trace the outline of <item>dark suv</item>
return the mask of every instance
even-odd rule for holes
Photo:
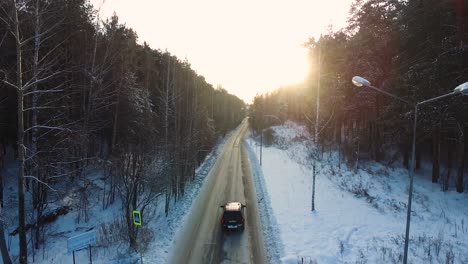
[[[244,211],[245,205],[244,205],[239,202],[229,202],[222,206],[223,210],[223,214],[221,220],[221,224],[224,231],[233,230],[239,230],[243,231],[245,228],[245,224]]]

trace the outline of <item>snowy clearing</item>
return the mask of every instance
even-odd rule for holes
[[[312,171],[310,161],[306,160],[310,142],[305,128],[288,121],[284,126],[273,127],[275,143],[269,147],[263,147],[263,164],[261,168],[258,163],[259,151],[258,142],[251,136],[247,141],[253,156],[250,160],[263,179],[256,180],[257,189],[265,189],[268,194],[273,215],[269,218],[274,220],[271,230],[279,230],[280,241],[274,252],[280,255],[282,263],[371,263],[401,263],[403,255],[404,235],[406,220],[406,207],[408,196],[408,171],[401,167],[386,167],[378,163],[372,162],[361,163],[356,174],[343,163],[339,166],[338,154],[334,152],[324,154],[321,162],[317,163],[316,200],[316,212],[311,212]],[[456,193],[455,191],[442,192],[440,186],[430,182],[430,171],[424,169],[417,172],[414,184],[413,209],[411,222],[409,263],[468,263],[468,195]],[[274,240],[274,236],[270,235],[270,239]]]

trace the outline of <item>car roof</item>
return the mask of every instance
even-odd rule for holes
[[[240,211],[242,207],[241,203],[239,202],[228,202],[224,207],[226,211]]]

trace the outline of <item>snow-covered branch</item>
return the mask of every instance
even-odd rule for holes
[[[34,91],[23,94],[23,96],[27,96],[33,94],[49,93],[53,93],[62,92],[65,90],[36,90],[38,91]]]
[[[63,22],[64,18],[57,23],[50,27],[46,30],[42,32],[37,35],[33,35],[30,37],[26,39],[21,41],[20,45],[23,46],[25,46],[28,42],[37,38],[39,38],[47,34],[53,30]]]
[[[51,187],[51,186],[37,178],[38,177],[27,175],[29,176],[24,176],[24,178],[30,178],[35,180],[40,183],[44,185],[51,190],[57,192],[57,190]]]
[[[11,28],[11,24],[7,21],[1,16],[0,17],[0,21],[1,21],[8,27],[10,32],[13,33],[10,29]],[[7,13],[3,8],[1,9],[6,13]]]
[[[45,106],[43,107],[35,107],[27,108],[23,109],[23,112],[34,110],[47,109],[53,109],[62,108],[66,108],[66,106]]]
[[[48,80],[52,78],[61,73],[63,72],[61,71],[57,71],[45,77],[38,79],[32,79],[25,84],[23,88],[24,90],[28,90],[27,89],[34,86],[35,85]]]
[[[10,88],[18,89],[18,87],[14,84],[10,83],[6,78],[6,75],[4,71],[0,71],[1,74],[2,72],[3,76],[3,77],[1,81],[8,86],[12,87]],[[0,77],[2,77],[1,75]]]
[[[7,34],[8,33],[5,33],[0,42],[0,46],[2,46],[3,43],[6,38]]]
[[[72,132],[71,130],[66,128],[60,127],[45,126],[41,125],[35,125],[37,126],[33,126],[29,128],[24,131],[25,133],[33,129],[37,129],[40,128],[45,129],[58,130]]]

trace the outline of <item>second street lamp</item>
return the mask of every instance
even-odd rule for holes
[[[365,86],[384,94],[406,103],[414,107],[413,137],[412,144],[411,165],[409,174],[410,178],[409,192],[407,212],[407,218],[405,234],[405,242],[403,263],[407,264],[408,254],[409,239],[409,235],[411,215],[411,210],[413,187],[413,181],[415,165],[415,150],[417,122],[418,110],[419,106],[458,94],[468,95],[468,81],[458,86],[450,93],[433,98],[417,103],[412,103],[402,98],[387,92],[374,86],[372,86],[370,82],[364,78],[359,76],[352,77],[353,84],[359,87]]]

